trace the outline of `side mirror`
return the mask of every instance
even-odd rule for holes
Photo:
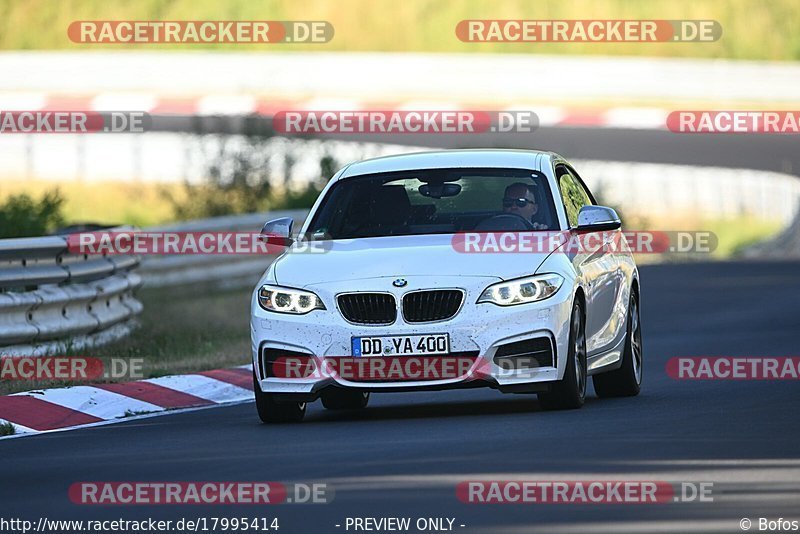
[[[582,232],[593,232],[615,230],[621,228],[621,222],[619,217],[615,210],[609,207],[593,205],[583,206],[579,211],[577,231]]]
[[[290,246],[293,242],[291,234],[294,219],[287,217],[267,221],[262,228],[261,233],[261,239],[270,245],[286,246]]]
[[[420,186],[418,190],[421,195],[431,198],[440,199],[443,197],[453,197],[457,195],[461,192],[462,188],[461,184],[451,183],[427,183]]]

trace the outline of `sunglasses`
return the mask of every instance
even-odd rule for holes
[[[503,198],[502,202],[503,208],[509,208],[515,205],[519,208],[523,208],[530,203],[534,205],[537,203],[533,200],[522,198]]]

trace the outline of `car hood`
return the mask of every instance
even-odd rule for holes
[[[549,254],[545,252],[527,253],[467,253],[457,251],[453,245],[453,234],[434,235],[396,236],[324,241],[325,252],[293,252],[289,251],[276,260],[274,274],[276,282],[281,285],[300,288],[321,282],[355,280],[391,276],[403,277],[420,275],[497,277],[504,280],[533,274]]]

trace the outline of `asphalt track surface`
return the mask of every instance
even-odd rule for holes
[[[728,167],[781,172],[800,175],[800,154],[796,135],[761,134],[678,134],[663,130],[650,129],[636,130],[616,128],[577,127],[542,127],[531,133],[457,134],[342,134],[316,136],[325,139],[421,146],[433,148],[510,148],[552,150],[568,158]],[[202,133],[241,133],[274,135],[271,118],[154,116],[151,128],[155,131],[172,131]]]
[[[683,263],[642,267],[642,319],[645,348],[645,383],[639,398],[600,400],[591,395],[580,411],[542,412],[533,395],[506,395],[487,389],[374,395],[365,412],[328,412],[315,402],[302,425],[260,426],[252,403],[136,420],[107,426],[0,441],[3,469],[0,479],[0,518],[115,519],[226,517],[278,517],[281,532],[345,532],[346,517],[426,517],[454,518],[455,532],[742,532],[739,521],[747,516],[756,532],[759,518],[800,520],[800,392],[797,381],[676,381],[665,374],[665,363],[672,356],[797,356],[800,323],[795,304],[800,300],[800,262]],[[543,128],[534,133],[485,136],[375,136],[356,140],[442,147],[497,147],[551,149],[571,158],[739,167],[798,173],[800,156],[794,136],[736,135],[681,135],[668,132],[580,128]],[[246,481],[325,482],[336,491],[332,504],[218,507],[182,506],[91,507],[72,504],[66,495],[69,485],[78,481]],[[713,482],[713,502],[630,505],[553,504],[503,505],[462,504],[456,497],[456,483],[476,478],[559,480],[662,480],[675,484]],[[195,131],[231,131],[225,122],[204,121]],[[163,129],[185,128],[179,119]]]
[[[456,135],[378,135],[349,137],[353,140],[407,144],[436,148],[507,148],[548,150],[556,152],[567,158],[618,161],[729,167],[800,174],[800,154],[795,136],[750,134],[737,135],[721,134],[706,135],[678,134],[663,130],[639,130],[581,127],[544,127],[531,133],[504,133],[477,135],[462,134]],[[343,134],[329,138],[348,139]]]
[[[302,425],[259,425],[252,403],[137,420],[113,425],[0,441],[3,464],[0,486],[0,515],[5,518],[98,519],[228,517],[279,517],[280,533],[345,532],[346,517],[453,517],[456,532],[740,532],[739,520],[749,517],[756,532],[759,517],[800,519],[800,391],[797,381],[678,381],[667,376],[664,363],[673,356],[727,355],[738,356],[785,356],[798,355],[800,263],[737,262],[647,266],[641,267],[645,378],[640,397],[602,401],[591,394],[581,411],[541,412],[535,396],[503,394],[487,389],[373,395],[369,408],[361,412],[328,412],[315,402]],[[237,481],[328,482],[336,491],[332,504],[210,507],[192,506],[81,506],[70,503],[66,489],[76,481]],[[632,505],[572,504],[479,505],[459,502],[454,488],[458,482],[477,478],[558,480],[603,478],[681,482],[713,482],[713,502]]]

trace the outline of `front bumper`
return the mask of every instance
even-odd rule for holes
[[[552,382],[563,378],[568,342],[573,290],[566,282],[556,294],[540,302],[507,307],[487,303],[475,304],[484,288],[499,279],[488,277],[476,277],[465,284],[465,277],[453,277],[449,280],[438,277],[434,280],[414,279],[408,288],[390,290],[399,302],[405,292],[422,288],[445,287],[459,287],[465,290],[465,300],[459,312],[449,320],[419,324],[407,324],[399,313],[395,324],[384,326],[353,325],[344,320],[335,304],[335,295],[353,287],[319,285],[305,288],[315,291],[325,303],[327,310],[316,310],[304,315],[279,314],[262,309],[254,295],[252,304],[251,327],[252,355],[255,369],[261,369],[260,360],[263,349],[273,349],[304,353],[313,356],[319,364],[322,358],[351,357],[351,338],[355,336],[390,336],[449,333],[451,353],[477,353],[474,366],[467,375],[437,380],[355,381],[339,376],[314,376],[307,378],[264,377],[259,370],[257,378],[263,392],[315,397],[325,387],[345,387],[378,391],[403,391],[488,386],[512,391],[523,386]],[[552,342],[554,366],[514,370],[499,366],[494,361],[498,346],[538,337],[548,337]],[[358,282],[358,291],[386,291],[392,281],[379,278]]]

